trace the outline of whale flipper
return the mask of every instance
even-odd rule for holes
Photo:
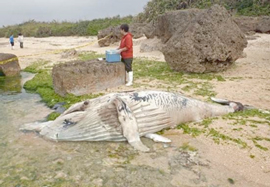
[[[167,138],[157,134],[151,133],[144,135],[145,137],[151,139],[155,142],[157,142],[170,143],[171,141],[171,140]]]
[[[123,134],[123,135],[127,140],[131,146],[140,151],[145,152],[149,151],[149,148],[144,145],[141,141],[137,123],[136,120],[126,102],[121,99],[118,96],[116,99],[115,97],[114,103],[117,109],[118,114],[118,118],[122,128]]]
[[[222,99],[213,97],[209,98],[214,102],[225,105],[229,105],[230,101],[226,100],[227,99]]]

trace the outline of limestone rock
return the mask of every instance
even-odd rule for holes
[[[151,39],[155,37],[156,35],[156,22],[153,22],[153,21],[149,23],[144,27],[143,32],[147,39]]]
[[[14,76],[19,74],[21,70],[18,60],[17,56],[13,54],[4,53],[0,53],[0,70],[1,74],[5,75],[6,76]]]
[[[199,9],[188,9],[190,10],[173,11],[166,13],[165,14],[160,16],[157,18],[157,22],[155,25],[155,36],[158,36],[156,37],[161,38],[162,42],[165,43],[174,35],[179,28],[186,28],[194,18],[195,17],[201,12]]]
[[[107,46],[111,46],[109,45],[116,42],[120,42],[122,35],[121,37],[120,30],[120,24],[119,26],[115,26],[109,27],[105,29],[99,31],[97,36],[99,41],[98,42],[99,46],[102,47]],[[145,24],[141,23],[134,23],[129,26],[129,31],[132,35],[133,37],[134,40],[143,36]],[[106,36],[110,36],[106,38],[105,38]]]
[[[226,69],[236,60],[242,55],[243,50],[247,45],[247,41],[243,33],[233,20],[225,8],[218,5],[214,5],[209,9],[194,13],[196,16],[183,26],[179,27],[178,29],[168,41],[162,49],[165,59],[172,69],[177,71],[202,73],[207,72],[218,72]],[[186,10],[181,10],[178,12],[184,11],[188,11]]]
[[[157,51],[161,51],[163,45],[162,44],[161,40],[155,37],[156,38],[150,39],[148,39],[144,41],[140,44],[140,52],[148,52]]]
[[[129,29],[132,35],[133,35],[133,39],[137,39],[143,37],[144,35],[144,27],[147,25],[143,23],[132,23],[134,24],[130,24],[130,28]]]
[[[251,17],[247,16],[238,16],[240,17],[235,17],[233,18],[234,20],[240,28],[241,30],[247,34],[253,32],[266,33],[270,33],[270,16]]]
[[[256,29],[256,25],[258,21],[256,17],[240,16],[239,17],[235,17],[233,18],[236,23],[243,32],[247,34],[253,31],[253,33]]]
[[[112,26],[110,27],[109,27],[105,29],[99,31],[97,36],[99,41],[98,42],[99,46],[102,47],[106,46],[110,46],[110,44],[120,41],[121,37],[119,26],[118,27],[116,26]],[[110,37],[107,37],[108,36]]]
[[[73,94],[77,96],[87,94],[104,90],[110,88],[116,87],[125,84],[125,69],[124,64],[120,62],[118,63],[108,63],[104,61],[92,60],[88,61],[80,61],[68,62],[63,64],[59,64],[54,66],[52,72],[53,80],[53,84],[55,92],[62,96],[64,96],[69,93]]]
[[[256,30],[254,31],[262,33],[269,33],[270,35],[270,16],[263,16],[258,18],[259,20],[259,21],[256,26]]]
[[[61,57],[64,58],[68,58],[77,56],[77,51],[74,49],[69,49],[71,50],[66,50],[61,53]]]

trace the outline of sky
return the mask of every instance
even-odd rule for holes
[[[41,21],[49,22],[54,20],[59,21],[69,21],[74,22],[82,20],[90,20],[98,18],[112,17],[115,16],[120,15],[121,17],[129,15],[136,15],[141,12],[143,12],[144,8],[149,0],[10,0],[6,1],[4,0],[0,0],[0,27],[22,23],[30,20]]]

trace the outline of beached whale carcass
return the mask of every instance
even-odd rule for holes
[[[175,126],[181,123],[193,121],[198,121],[208,117],[218,116],[244,109],[241,103],[225,101],[224,105],[211,104],[194,99],[186,97],[178,93],[173,93],[161,91],[139,91],[137,92],[113,93],[79,103],[73,105],[55,120],[41,123],[25,124],[20,130],[25,130],[36,131],[46,138],[58,141],[127,141],[136,149],[142,151],[150,150],[141,142],[140,137],[143,136],[150,138],[156,141],[170,142],[170,140],[155,134],[154,133],[166,128]]]

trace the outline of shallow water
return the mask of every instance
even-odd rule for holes
[[[6,80],[2,77],[1,83],[0,102],[0,151],[1,155],[0,160],[0,186],[14,186],[18,187],[27,186],[146,186],[171,186],[169,181],[170,175],[148,166],[135,166],[130,164],[130,160],[139,153],[135,151],[125,142],[121,143],[103,142],[55,142],[46,140],[34,133],[24,133],[19,131],[20,126],[23,124],[42,120],[46,120],[46,116],[52,111],[41,102],[39,95],[27,93],[22,88],[22,84],[34,75],[29,74],[24,73],[20,76],[13,79]],[[11,81],[12,84],[6,83]]]

